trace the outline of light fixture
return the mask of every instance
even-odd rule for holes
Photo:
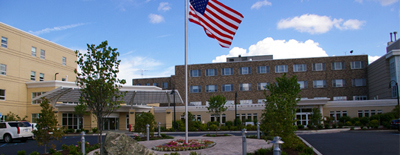
[[[130,112],[130,114],[134,114],[134,112]]]
[[[168,111],[167,110],[167,114],[170,114],[172,112]]]

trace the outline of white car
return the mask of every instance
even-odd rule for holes
[[[0,140],[4,140],[7,143],[9,143],[16,139],[20,139],[24,143],[27,139],[32,137],[33,136],[31,124],[29,122],[23,121],[11,121],[9,122],[0,122]]]

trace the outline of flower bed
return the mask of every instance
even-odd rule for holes
[[[185,143],[185,140],[181,139],[176,140],[172,141],[162,145],[155,146],[151,149],[158,151],[180,151],[195,150],[208,148],[213,147],[216,143],[212,141],[207,140],[197,139],[188,140],[188,143]]]

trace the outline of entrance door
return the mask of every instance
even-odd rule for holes
[[[302,125],[307,126],[310,122],[309,120],[311,116],[311,113],[297,113],[296,116],[297,121],[296,124],[298,125]]]
[[[119,118],[105,118],[103,119],[104,123],[103,130],[118,130],[119,124]]]

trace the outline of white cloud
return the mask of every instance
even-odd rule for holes
[[[399,0],[370,0],[368,1],[373,1],[378,2],[383,6],[387,6],[395,3]],[[363,0],[354,0],[359,3],[363,3]]]
[[[372,56],[368,55],[368,58],[369,64],[373,63],[375,61],[381,57],[382,56]]]
[[[258,1],[251,6],[251,9],[258,9],[264,6],[271,6],[272,4],[272,3],[266,0],[262,1]]]
[[[74,24],[62,26],[50,28],[46,28],[38,31],[30,31],[28,32],[34,35],[38,35],[46,33],[49,33],[53,31],[59,31],[68,29],[73,28],[84,25],[86,25],[86,23],[77,23],[79,24]]]
[[[164,20],[163,16],[155,14],[151,14],[148,16],[150,20],[150,23],[156,24],[159,23],[164,22]]]
[[[159,4],[158,11],[162,11],[165,12],[171,9],[170,4],[167,2],[162,2]]]
[[[341,30],[345,30],[352,29],[350,30],[360,29],[362,25],[364,25],[365,21],[360,21],[356,19],[350,19],[344,22],[343,23],[344,20],[340,18],[338,19],[331,19],[331,17],[325,16],[321,16],[313,14],[302,14],[304,15],[293,17],[294,18],[281,19],[277,24],[277,28],[280,29],[284,29],[293,28],[298,31],[301,32],[306,32],[312,34],[318,34],[325,33],[332,29],[334,27],[335,27]]]
[[[328,56],[326,52],[320,47],[319,48],[319,43],[312,41],[314,40],[309,40],[302,42],[292,39],[288,41],[284,40],[275,40],[270,37],[266,38],[250,46],[248,51],[248,53],[246,49],[235,47],[231,50],[230,50],[228,55],[224,55],[218,56],[211,62],[226,62],[226,57],[236,57],[239,55],[245,56],[266,55],[273,55],[274,60],[275,59],[301,58],[315,57],[319,57]]]

